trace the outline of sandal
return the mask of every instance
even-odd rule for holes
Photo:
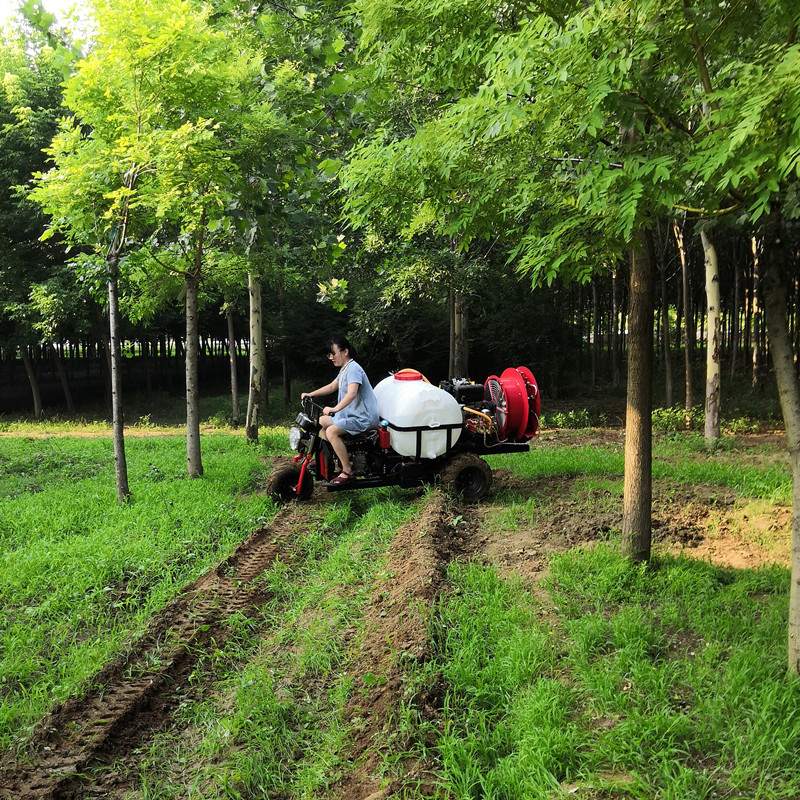
[[[350,473],[343,470],[340,474],[329,482],[330,485],[340,485],[345,483],[353,479],[354,475]]]

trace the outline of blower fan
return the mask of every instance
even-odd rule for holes
[[[489,376],[484,385],[485,399],[494,403],[494,416],[500,440],[511,439],[518,440],[530,438],[535,435],[538,429],[541,403],[537,382],[531,371],[526,367],[508,368],[499,376]]]

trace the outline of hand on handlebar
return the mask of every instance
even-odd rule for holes
[[[334,413],[334,407],[329,406],[325,406],[323,409],[323,414],[326,415],[330,415]]]

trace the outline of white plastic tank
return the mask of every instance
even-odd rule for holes
[[[457,426],[449,430],[451,448],[461,435],[463,421],[461,407],[451,394],[425,381],[421,373],[414,370],[404,370],[379,382],[375,388],[379,416],[390,423],[389,428],[391,446],[397,453],[407,456],[417,456],[418,434],[416,430],[396,430],[396,428],[422,428],[420,457],[432,459],[448,451],[448,429],[435,430],[444,426]]]

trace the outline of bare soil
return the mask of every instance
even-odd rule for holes
[[[545,573],[551,555],[576,546],[592,546],[621,525],[621,497],[610,490],[588,489],[575,477],[531,481],[497,470],[491,497],[479,505],[458,504],[435,491],[421,507],[416,519],[400,528],[393,539],[380,580],[374,586],[363,626],[349,638],[349,674],[354,675],[353,692],[345,713],[352,731],[346,760],[352,767],[334,785],[331,795],[339,800],[379,800],[400,794],[408,782],[425,788],[432,780],[432,765],[411,759],[402,765],[402,775],[387,777],[382,757],[389,746],[401,703],[409,700],[406,676],[410,661],[424,661],[432,652],[425,617],[442,590],[445,568],[453,558],[477,558],[494,565],[503,575],[517,575],[533,587]],[[10,800],[77,800],[99,797],[121,800],[134,788],[133,777],[147,744],[159,732],[172,727],[174,710],[203,689],[189,679],[199,659],[212,647],[221,647],[230,631],[225,621],[235,613],[254,617],[270,594],[256,579],[277,560],[291,564],[298,533],[308,521],[306,505],[284,507],[269,525],[252,533],[230,558],[189,586],[131,646],[129,653],[100,671],[80,695],[53,709],[36,731],[23,759],[5,762],[0,777],[0,797]],[[733,567],[751,567],[771,563],[790,565],[791,509],[742,499],[733,492],[702,484],[670,485],[654,484],[653,528],[656,549]],[[426,719],[437,720],[444,689],[433,685],[411,699]],[[508,521],[508,505],[495,498],[507,490],[522,500],[531,498],[531,516]],[[601,433],[604,442],[623,436],[619,431]],[[331,502],[324,493],[312,502]]]

